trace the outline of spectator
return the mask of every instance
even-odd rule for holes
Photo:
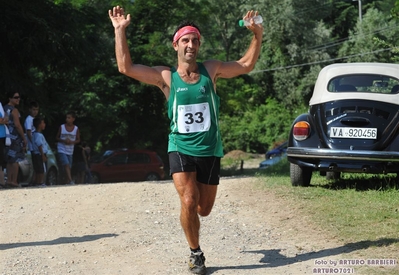
[[[76,183],[72,180],[71,173],[71,169],[73,161],[73,157],[74,145],[80,143],[80,133],[78,127],[74,123],[76,116],[75,112],[69,111],[66,115],[66,123],[60,126],[56,137],[58,154],[61,165],[64,167],[66,175],[67,184],[71,184],[72,185]]]
[[[18,180],[19,162],[25,159],[26,153],[27,140],[24,134],[23,128],[20,122],[20,114],[16,106],[19,105],[20,100],[20,96],[19,92],[14,92],[12,91],[8,93],[9,102],[4,106],[4,110],[7,114],[9,118],[8,128],[10,133],[11,145],[6,148],[7,175],[7,186],[12,187],[19,187]]]
[[[73,174],[75,177],[75,183],[80,184],[85,182],[85,176],[88,165],[87,161],[86,152],[83,147],[81,142],[74,147],[73,158]]]
[[[32,136],[35,131],[35,128],[33,124],[33,119],[38,115],[39,111],[39,105],[37,102],[33,101],[31,103],[30,101],[29,111],[29,115],[26,117],[24,125],[26,136],[28,143],[28,149],[31,153],[31,156],[33,153],[32,140]],[[36,181],[35,176],[36,178],[35,173],[34,173],[31,184],[34,184]]]
[[[40,117],[35,117],[33,120],[33,124],[36,129],[32,136],[32,160],[34,171],[36,174],[34,185],[43,187],[47,187],[44,181],[44,175],[47,169],[47,151],[48,153],[47,143],[44,136],[42,132],[45,128],[46,125],[44,119]]]
[[[90,169],[91,150],[91,149],[87,144],[86,142],[82,142],[82,146],[85,152],[86,156],[87,164],[85,178],[85,182],[87,183],[91,183],[92,181],[92,177]]]
[[[6,133],[6,129],[8,122],[8,116],[6,116],[3,108],[1,104],[0,105],[0,188],[4,188],[6,187],[5,182],[3,167],[5,167],[5,157],[4,153],[5,147]]]

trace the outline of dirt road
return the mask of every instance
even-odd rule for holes
[[[18,275],[25,274],[82,274],[86,275],[143,274],[188,274],[186,261],[189,253],[185,238],[179,223],[179,204],[177,195],[172,182],[167,181],[160,183],[150,182],[89,185],[61,186],[42,188],[25,188],[0,191],[1,208],[0,212],[1,222],[0,251],[1,261],[0,274]],[[344,258],[355,259],[364,257],[357,249],[344,246],[315,227],[308,218],[300,215],[294,204],[260,187],[257,179],[252,177],[244,178],[222,178],[214,209],[210,216],[202,219],[201,238],[201,245],[207,259],[208,274],[314,274],[315,268],[330,266],[318,261],[324,260],[331,261]],[[362,268],[355,268],[356,274],[361,274]]]

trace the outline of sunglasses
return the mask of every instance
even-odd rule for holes
[[[20,96],[14,96],[16,97],[11,97],[14,99],[20,99]]]

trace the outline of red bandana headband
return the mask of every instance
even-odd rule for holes
[[[200,33],[198,29],[194,27],[190,26],[185,26],[177,31],[173,38],[173,42],[177,42],[181,37],[187,34],[193,33],[197,34],[199,41],[200,39]]]

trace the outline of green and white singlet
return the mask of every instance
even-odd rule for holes
[[[207,157],[212,156],[223,157],[223,149],[218,122],[219,115],[220,97],[216,94],[213,84],[205,67],[202,63],[197,63],[199,68],[200,78],[198,82],[194,84],[190,84],[183,81],[175,68],[171,68],[171,86],[170,95],[168,101],[168,115],[170,122],[171,133],[169,135],[168,152],[176,151],[190,156]]]

